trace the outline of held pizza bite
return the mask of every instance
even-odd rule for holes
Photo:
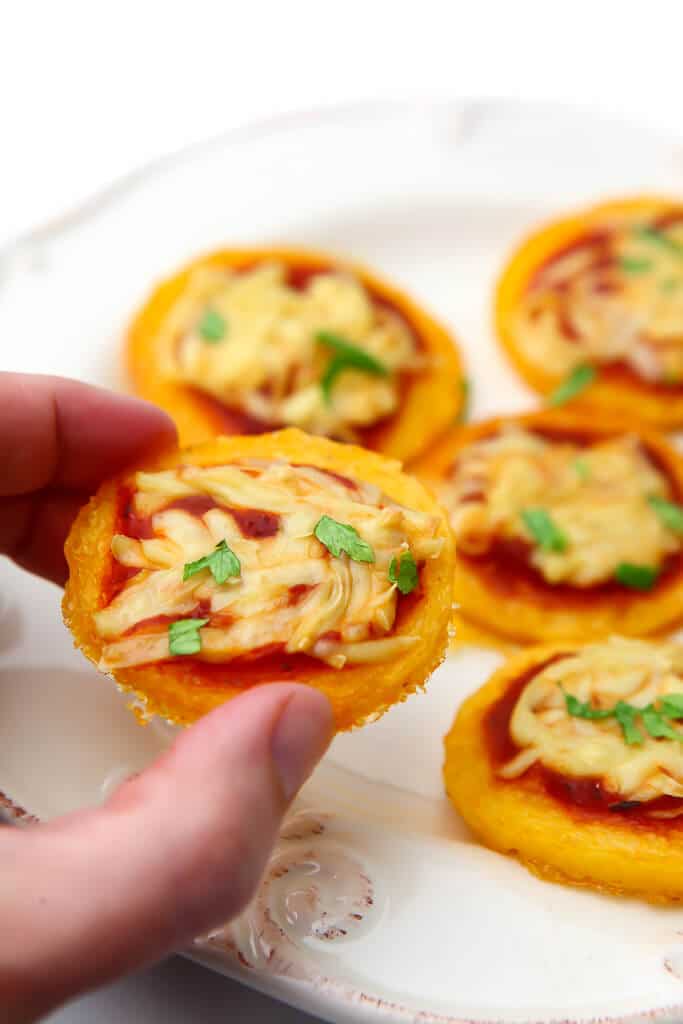
[[[571,217],[550,223],[524,242],[510,260],[499,283],[496,307],[497,330],[501,341],[518,370],[534,388],[549,395],[552,405],[569,401],[582,406],[624,414],[652,425],[671,427],[683,424],[683,202],[646,197],[605,203]]]
[[[323,254],[295,249],[224,250],[203,256],[157,287],[130,327],[127,346],[128,367],[136,392],[167,410],[176,420],[183,444],[196,443],[219,434],[253,434],[291,425],[314,434],[360,444],[406,461],[421,451],[458,416],[463,392],[459,358],[452,339],[443,328],[407,296],[366,269]]]
[[[339,730],[371,720],[421,685],[443,657],[452,600],[453,542],[442,511],[426,490],[386,457],[291,430],[253,437],[219,438],[130,471],[105,484],[77,518],[66,546],[70,575],[62,608],[77,645],[99,668],[143,700],[146,712],[185,724],[249,687],[284,678],[309,683],[329,696]]]
[[[551,881],[595,887],[660,902],[683,900],[683,645],[614,638],[607,642],[583,647],[536,648],[513,658],[463,705],[446,740],[445,781],[449,797],[475,834],[489,847],[516,856],[534,872]]]
[[[415,465],[416,471],[436,492],[449,513],[456,541],[455,600],[466,619],[497,634],[523,642],[560,639],[592,639],[618,632],[637,636],[661,629],[682,617],[683,601],[683,469],[678,454],[658,435],[613,422],[558,411],[484,422],[451,434]]]

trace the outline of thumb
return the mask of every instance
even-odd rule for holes
[[[93,987],[160,957],[239,912],[254,892],[287,805],[328,745],[333,728],[329,702],[315,690],[300,685],[274,684],[256,689],[222,706],[182,734],[168,752],[141,774],[123,784],[102,808],[79,813],[23,831],[3,829],[0,835],[0,1006],[17,1008],[10,1021],[30,1021],[81,990]]]

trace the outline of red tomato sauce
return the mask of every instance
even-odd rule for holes
[[[654,818],[647,812],[676,810],[683,805],[683,801],[679,798],[664,796],[648,802],[628,801],[604,788],[600,779],[588,777],[574,777],[561,774],[536,763],[520,777],[510,780],[498,777],[498,784],[520,786],[531,792],[542,792],[581,820],[626,820],[635,827],[650,831],[669,832],[673,829],[683,829],[683,818],[663,819]],[[510,734],[511,717],[525,687],[544,669],[554,662],[561,660],[562,655],[558,655],[545,662],[532,667],[511,684],[500,698],[487,711],[482,722],[484,740],[493,768],[498,769],[511,760],[520,750]]]
[[[221,664],[191,657],[179,656],[156,664],[161,671],[180,675],[187,685],[219,685],[246,686],[282,678],[307,679],[329,667],[316,658],[305,654],[287,654],[283,644],[271,644],[266,647]],[[212,627],[225,628],[234,620],[229,614],[219,613],[211,615],[209,602],[199,602],[193,611],[180,616],[157,615],[136,624],[126,635],[167,629],[172,622],[182,618],[210,618]],[[114,533],[123,533],[130,529],[139,540],[154,536],[151,526],[151,517],[138,517],[133,510],[132,502],[133,490],[129,487],[120,490]],[[279,517],[273,513],[256,510],[238,510],[226,508],[235,518],[244,536],[271,537],[279,527]],[[103,607],[107,606],[126,584],[140,570],[123,567],[111,556],[109,572],[103,583]],[[164,508],[181,508],[200,516],[213,507],[223,507],[208,496],[194,495],[172,501]],[[399,595],[394,632],[400,629],[406,618],[414,612],[423,597],[423,590],[420,584],[410,595]],[[313,588],[305,583],[291,588],[288,596],[290,605],[296,605],[305,599]],[[348,487],[357,487],[350,479],[323,469]],[[338,634],[327,638],[339,640]]]

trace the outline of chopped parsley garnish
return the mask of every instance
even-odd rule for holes
[[[541,549],[554,552],[564,552],[567,547],[567,539],[563,532],[558,528],[547,511],[542,508],[528,508],[521,511],[521,517],[525,526]]]
[[[200,335],[204,341],[213,344],[223,340],[227,332],[227,323],[224,317],[219,313],[212,309],[206,309],[199,322],[198,329]]]
[[[629,745],[640,745],[643,741],[643,737],[635,722],[640,710],[630,705],[623,701],[619,701],[615,706],[614,711],[614,716],[621,728],[625,742]]]
[[[683,741],[683,735],[673,728],[667,720],[666,714],[659,711],[652,705],[649,705],[642,709],[642,717],[643,723],[648,733],[654,738],[665,738]]]
[[[683,507],[662,497],[653,495],[647,498],[647,500],[665,526],[677,533],[683,533]]]
[[[634,234],[638,238],[658,245],[683,258],[683,244],[670,237],[664,232],[652,226],[643,226],[635,229]]]
[[[574,717],[578,717],[591,720],[600,720],[609,718],[613,716],[613,709],[597,709],[592,707],[589,703],[583,702],[574,696],[563,691],[566,707],[569,714]]]
[[[660,291],[664,294],[671,294],[676,291],[677,291],[680,286],[680,281],[675,278],[667,278],[662,281],[659,287]]]
[[[168,630],[169,642],[169,654],[174,655],[190,655],[198,653],[201,649],[201,639],[199,630],[208,623],[209,619],[191,619],[181,620],[171,623]]]
[[[356,369],[377,376],[388,376],[389,370],[385,365],[365,351],[337,334],[326,330],[316,332],[316,341],[332,351],[333,356],[324,373],[320,383],[325,400],[329,404],[331,400],[331,394],[333,386],[339,374],[348,369]]]
[[[400,555],[399,559],[393,557],[390,564],[388,576],[391,583],[395,584],[400,592],[405,595],[415,590],[419,582],[419,576],[416,563],[410,551],[408,551]]]
[[[625,256],[619,260],[620,267],[625,273],[632,274],[639,274],[647,272],[652,269],[653,265],[651,260]]]
[[[548,402],[549,406],[558,406],[569,402],[592,384],[597,376],[596,368],[588,364],[583,364],[574,368],[553,392],[549,395]]]
[[[650,590],[654,585],[659,577],[660,571],[657,567],[627,563],[620,563],[617,567],[615,573],[615,580],[625,586],[632,589],[644,591]]]
[[[590,468],[585,459],[578,458],[573,462],[573,467],[580,480],[584,482],[590,479],[591,473]]]
[[[186,580],[205,569],[209,569],[215,581],[219,584],[223,584],[231,577],[241,575],[241,565],[239,559],[228,546],[225,540],[221,540],[210,554],[192,562],[186,563],[183,570],[183,580]]]
[[[563,691],[567,713],[572,716],[592,720],[603,720],[613,718],[620,726],[624,740],[629,745],[640,745],[643,741],[643,736],[637,724],[639,717],[648,734],[655,739],[671,739],[683,743],[683,733],[673,728],[669,721],[683,718],[683,694],[673,694],[660,698],[658,707],[651,703],[644,707],[637,707],[621,700],[611,708],[597,709]]]
[[[463,377],[460,382],[461,392],[461,406],[456,423],[461,424],[466,423],[469,417],[472,397],[472,384],[469,378]]]
[[[675,719],[683,719],[683,694],[675,693],[661,698],[660,703],[662,711],[668,718]]]
[[[342,553],[346,553],[352,560],[363,563],[374,563],[375,555],[371,546],[360,537],[356,529],[349,525],[341,523],[324,514],[315,526],[314,535],[331,553],[335,557],[340,557]]]

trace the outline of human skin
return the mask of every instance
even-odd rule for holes
[[[33,1021],[78,994],[155,961],[237,914],[246,905],[260,878],[286,808],[327,747],[333,730],[329,701],[310,687],[274,681],[215,710],[179,736],[171,748],[146,770],[123,784],[103,806],[23,829],[0,828],[0,1004],[3,1022],[18,1024]],[[0,373],[0,551],[27,570],[62,584],[67,574],[62,548],[74,515],[102,481],[132,461],[176,443],[171,419],[150,404],[58,378]]]

